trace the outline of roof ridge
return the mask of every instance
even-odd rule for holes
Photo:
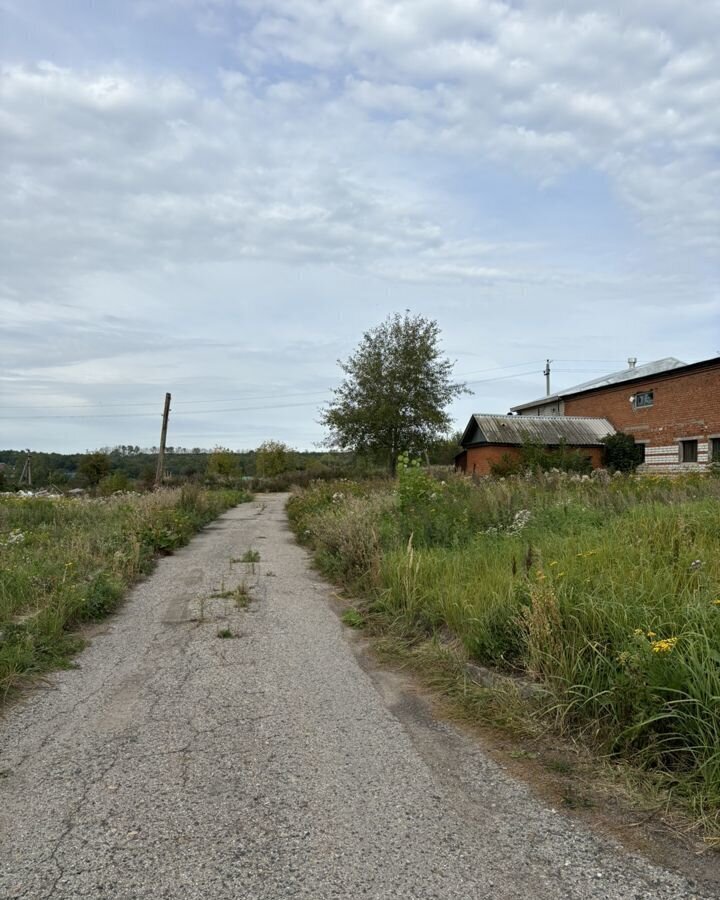
[[[602,416],[590,416],[568,415],[557,414],[555,415],[534,415],[531,417],[514,415],[503,413],[473,413],[473,417],[488,417],[499,418],[514,421],[531,418],[534,420],[543,419],[563,420],[565,421],[577,419],[590,420],[599,420],[606,421],[608,417]]]
[[[689,364],[673,356],[668,356],[636,366],[616,371],[563,389],[552,394],[513,406],[512,411],[535,406],[539,406],[587,391],[610,387],[650,377],[663,375],[694,364]]]

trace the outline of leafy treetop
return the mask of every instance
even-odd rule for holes
[[[357,349],[341,366],[347,378],[334,392],[334,397],[322,414],[321,421],[331,431],[326,443],[331,446],[368,454],[385,460],[393,474],[401,451],[421,452],[448,432],[451,422],[446,409],[452,399],[466,390],[464,385],[451,381],[453,363],[443,356],[439,347],[440,328],[435,321],[407,313],[392,315],[381,324],[365,333]]]

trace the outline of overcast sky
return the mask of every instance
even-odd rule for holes
[[[99,0],[0,0],[2,204],[0,208],[0,448],[79,450],[120,443],[157,444],[164,391],[173,393],[169,444],[250,448],[271,437],[307,449],[323,438],[317,410],[339,379],[338,358],[347,357],[365,331],[395,311],[411,310],[439,321],[444,348],[474,392],[452,407],[458,427],[474,412],[500,412],[544,393],[543,360],[553,358],[553,389],[625,367],[628,355],[646,361],[672,355],[690,362],[720,353],[720,3],[715,0],[626,0],[593,5],[579,0]]]

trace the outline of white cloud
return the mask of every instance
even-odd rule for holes
[[[255,17],[254,26],[240,37],[242,56],[252,59],[254,67],[298,62],[312,69],[344,73],[341,102],[371,116],[375,113],[386,118],[384,131],[375,120],[369,125],[375,138],[445,153],[478,154],[491,161],[508,160],[541,180],[582,164],[610,174],[625,201],[638,211],[644,226],[675,241],[708,244],[708,236],[702,223],[708,207],[718,204],[718,193],[703,196],[709,169],[717,168],[717,148],[720,137],[720,70],[714,48],[720,36],[720,4],[710,2],[692,14],[668,3],[635,2],[616,10],[588,11],[586,5],[537,0],[519,5],[479,0],[393,2],[366,0],[351,5],[335,0],[323,4],[272,0],[261,3],[241,2],[238,7]],[[650,216],[646,213],[650,197],[628,188],[636,175],[645,181],[651,168],[657,168],[662,191]],[[720,234],[711,249],[719,249]]]
[[[12,365],[4,376],[42,397],[90,397],[92,384],[119,385],[127,397],[170,378],[221,392],[237,366],[249,388],[288,389],[299,372],[307,389],[330,383],[335,357],[350,348],[360,332],[391,310],[408,306],[438,317],[457,343],[473,347],[481,334],[493,334],[491,352],[524,348],[521,325],[537,344],[613,342],[635,332],[659,355],[684,355],[673,343],[714,318],[716,294],[712,272],[720,249],[720,70],[715,49],[720,37],[720,3],[702,3],[690,15],[675,3],[632,0],[590,11],[583,2],[471,0],[326,0],[145,0],[131,4],[127,28],[164,42],[167,23],[194,22],[196,33],[182,36],[180,60],[126,58],[116,48],[62,65],[33,58],[5,67],[0,98],[2,290],[0,312],[7,327],[0,351]],[[678,302],[686,305],[681,333],[667,324]],[[33,0],[22,7],[23,29],[32,33]],[[247,333],[257,336],[268,354],[261,357],[248,344]],[[42,34],[67,34],[49,20]],[[191,65],[193,51],[213,64]],[[190,367],[186,348],[197,345]]]

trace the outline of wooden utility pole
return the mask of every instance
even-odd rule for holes
[[[171,394],[166,392],[164,407],[161,434],[158,458],[155,482],[156,487],[161,486],[164,475],[164,462],[167,432],[168,423],[170,408]]]
[[[24,480],[27,480],[28,487],[32,487],[32,479],[31,456],[28,450],[18,483],[18,487],[22,485]]]

